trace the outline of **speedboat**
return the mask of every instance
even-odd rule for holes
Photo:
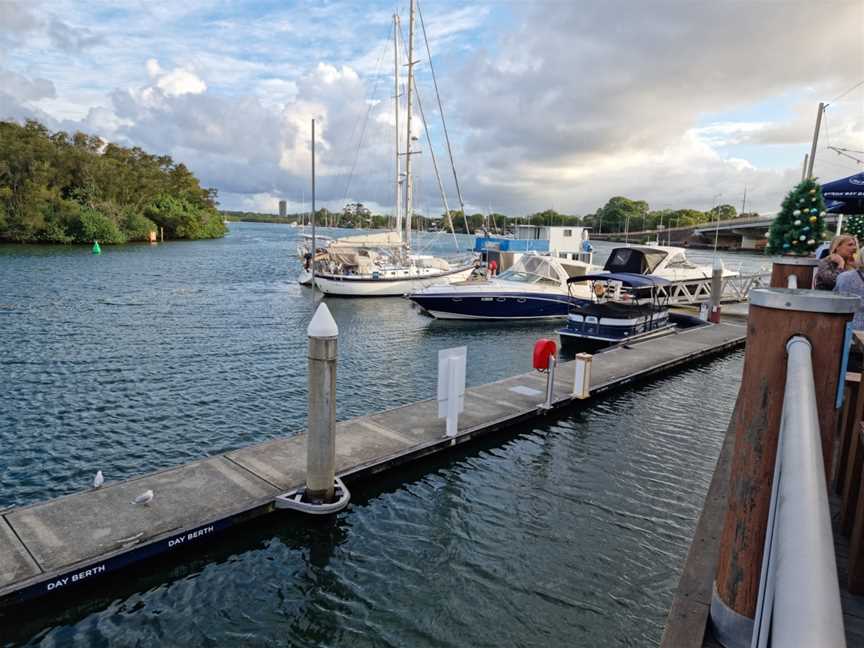
[[[569,287],[591,285],[591,291],[595,296],[595,301],[574,303],[567,317],[567,325],[558,331],[561,342],[562,353],[569,355],[582,352],[593,353],[619,345],[645,341],[673,333],[678,329],[707,324],[698,318],[669,312],[668,302],[669,281],[658,276],[620,272],[616,273],[595,273],[571,278],[568,282]]]
[[[612,250],[603,268],[606,272],[619,273],[650,274],[665,279],[674,284],[693,285],[712,279],[712,265],[695,265],[686,258],[686,250],[679,247],[663,246],[635,245],[616,248]],[[737,272],[724,269],[722,277],[738,276]]]
[[[574,290],[572,295],[568,290],[567,281],[572,277],[585,274],[591,269],[587,263],[576,260],[525,252],[510,268],[494,278],[473,277],[463,282],[431,287],[409,294],[408,298],[418,305],[430,316],[440,319],[468,319],[507,320],[557,318],[565,317],[570,307],[577,302],[592,299],[587,286]]]

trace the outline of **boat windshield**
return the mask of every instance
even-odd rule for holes
[[[548,258],[535,256],[529,256],[520,258],[514,266],[499,275],[498,279],[506,281],[511,281],[534,284],[537,283],[545,283],[558,286],[561,281],[557,271]]]

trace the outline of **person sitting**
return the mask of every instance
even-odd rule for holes
[[[828,256],[820,262],[814,277],[814,288],[818,290],[833,290],[840,274],[847,271],[857,269],[859,265],[856,259],[856,255],[858,248],[857,239],[853,236],[846,234],[841,234],[832,239]]]
[[[859,303],[855,311],[851,325],[853,330],[864,330],[864,272],[859,268],[840,273],[837,277],[834,289],[835,292],[859,297]],[[847,371],[856,372],[861,372],[864,359],[853,344],[849,351]]]

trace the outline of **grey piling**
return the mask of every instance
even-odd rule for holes
[[[714,323],[719,323],[720,319],[720,306],[722,298],[722,276],[723,268],[719,258],[715,258],[712,270],[711,287],[711,307],[709,320]]]
[[[326,305],[321,303],[307,329],[309,341],[308,352],[309,369],[308,374],[309,385],[308,404],[307,464],[307,477],[306,500],[318,503],[331,503],[334,499],[335,466],[336,384],[337,350],[338,328]]]

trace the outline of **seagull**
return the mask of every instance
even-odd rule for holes
[[[148,490],[135,498],[131,503],[138,505],[148,505],[154,498],[154,490]]]
[[[102,486],[104,482],[104,477],[102,471],[98,470],[94,478],[93,483],[93,488],[98,488]]]

